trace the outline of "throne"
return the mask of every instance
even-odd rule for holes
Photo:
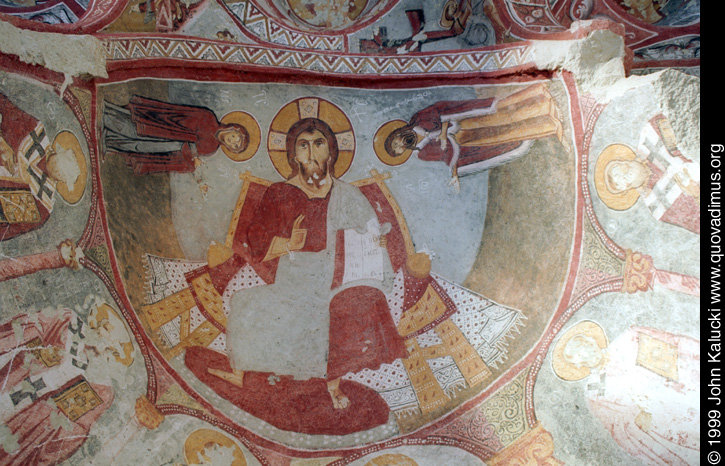
[[[414,411],[424,415],[447,405],[457,388],[479,386],[492,377],[490,366],[505,357],[504,341],[522,322],[523,316],[519,311],[497,304],[447,281],[425,269],[414,265],[416,255],[406,222],[398,205],[385,183],[391,176],[373,170],[370,177],[351,183],[360,189],[374,207],[380,224],[390,223],[386,246],[396,277],[395,290],[388,300],[399,334],[405,339],[409,356],[400,362],[406,376],[405,387],[391,387],[375,381],[375,374],[351,375],[351,379],[370,386],[381,394],[395,412]],[[231,294],[249,287],[265,285],[264,277],[268,276],[265,264],[252,261],[246,234],[265,191],[272,183],[247,173],[240,174],[243,184],[225,241],[226,247],[234,250],[236,263],[230,264],[222,258],[212,264],[205,264],[146,256],[149,275],[149,304],[141,307],[141,317],[150,336],[165,357],[170,360],[192,347],[205,347],[225,354],[226,342],[225,330]],[[451,376],[442,376],[440,369],[444,364],[430,364],[434,360],[441,362],[441,358],[450,362],[447,367],[458,375],[453,382],[446,382]],[[406,402],[393,401],[407,397],[392,393],[406,388],[411,395]],[[224,271],[227,264],[234,272]]]

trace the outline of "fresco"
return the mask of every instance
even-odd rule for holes
[[[641,74],[672,67],[697,75],[699,71],[700,49],[699,0],[643,1],[589,0],[517,2],[510,0],[443,0],[429,1],[405,0],[336,2],[251,0],[189,1],[165,0],[161,2],[132,0],[120,16],[114,12],[114,20],[105,30],[112,32],[175,32],[183,35],[231,42],[325,52],[340,52],[378,56],[386,56],[425,52],[469,50],[501,44],[534,40],[556,40],[578,21],[606,20],[620,24],[626,31],[625,41],[634,53],[634,70]]]
[[[326,98],[316,97],[322,89],[279,85],[246,85],[244,94],[231,84],[203,85],[186,82],[152,83],[181,105],[137,95],[147,82],[103,86],[102,133],[104,175],[110,182],[105,198],[113,199],[122,177],[135,184],[135,195],[119,190],[128,206],[153,197],[155,214],[139,218],[137,212],[109,211],[111,231],[130,296],[151,339],[183,380],[200,392],[209,393],[223,413],[237,413],[235,421],[251,427],[257,418],[269,425],[258,433],[279,441],[283,430],[315,435],[364,431],[378,440],[399,434],[443,414],[489,385],[508,357],[507,346],[529,319],[520,309],[495,302],[461,285],[476,260],[486,209],[486,170],[555,149],[565,159],[571,145],[563,145],[566,107],[560,109],[551,92],[563,97],[563,82],[545,82],[501,88],[471,87],[384,92],[325,90]],[[418,101],[421,108],[403,128],[421,136],[398,154],[384,140],[395,140],[389,119],[409,115],[402,105],[383,108],[378,119],[360,117],[384,101]],[[442,221],[466,225],[466,232],[458,231],[456,246],[445,243],[427,217],[434,210]],[[213,89],[229,100],[217,100],[218,111],[189,104],[212,95]],[[129,241],[134,229],[147,223],[147,248]],[[462,100],[440,102],[433,111],[423,103],[436,95],[458,95]],[[166,200],[153,176],[169,177]],[[203,146],[217,147],[229,157],[209,156]],[[111,103],[118,95],[133,95],[125,106]],[[271,399],[288,409],[272,410],[263,401]],[[238,127],[222,124],[237,113]],[[209,209],[223,198],[224,210]],[[240,144],[228,147],[227,134]]]
[[[88,2],[78,1],[54,1],[50,1],[30,2],[23,2],[5,1],[0,4],[0,12],[12,15],[33,21],[48,24],[67,24],[77,22],[85,13],[88,7]]]
[[[4,14],[1,27],[15,27],[47,46],[76,36],[96,40],[106,74],[81,74],[38,56],[0,52],[0,369],[0,464],[35,465],[90,464],[334,466],[419,465],[698,464],[704,445],[700,430],[700,224],[699,79],[699,2],[664,2],[354,1],[133,1],[126,3],[93,1],[73,24],[60,25]],[[583,53],[575,71],[543,63],[560,44],[562,57]],[[651,72],[663,67],[687,69],[629,78],[630,71]]]
[[[611,434],[616,443],[633,456],[648,462],[661,462],[692,464],[699,460],[699,439],[697,435],[698,411],[692,408],[699,405],[699,341],[680,335],[676,335],[646,327],[633,327],[609,344],[602,328],[593,322],[584,321],[574,326],[561,336],[554,349],[553,368],[562,380],[575,381],[592,376],[591,383],[587,384],[589,408]],[[637,392],[629,387],[636,380]],[[603,354],[604,350],[610,355],[605,362]]]

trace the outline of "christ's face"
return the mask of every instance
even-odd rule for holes
[[[304,132],[299,135],[295,143],[295,161],[300,165],[300,172],[305,182],[319,186],[320,182],[328,175],[328,165],[330,158],[330,152],[329,143],[323,133],[318,130],[313,130],[308,132]]]

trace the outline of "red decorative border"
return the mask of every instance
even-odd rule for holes
[[[548,327],[537,344],[502,376],[480,393],[445,415],[416,431],[371,445],[312,451],[285,446],[261,436],[237,424],[191,388],[163,357],[143,330],[139,317],[133,310],[125,289],[108,227],[101,183],[97,136],[90,128],[97,128],[97,85],[137,78],[195,79],[198,75],[198,67],[176,63],[154,70],[147,68],[133,69],[125,62],[104,79],[88,84],[76,80],[75,85],[91,92],[91,115],[88,123],[75,97],[68,90],[62,96],[78,119],[89,145],[92,182],[91,209],[87,226],[79,241],[80,246],[86,248],[103,245],[107,246],[113,277],[108,277],[101,267],[88,258],[82,259],[82,264],[102,280],[127,322],[143,356],[147,372],[147,397],[153,404],[158,400],[159,378],[172,380],[204,407],[207,412],[174,405],[157,405],[163,415],[180,414],[191,415],[223,429],[238,439],[264,464],[269,464],[263,450],[268,449],[283,455],[307,458],[340,455],[344,458],[333,464],[345,464],[370,453],[404,445],[449,445],[464,449],[484,460],[492,455],[490,448],[468,441],[443,437],[437,431],[456,420],[459,416],[477,407],[524,370],[530,367],[525,389],[525,416],[529,425],[534,425],[536,420],[533,405],[533,383],[548,349],[556,334],[576,310],[588,300],[601,293],[621,290],[621,278],[597,285],[571,303],[582,247],[582,226],[585,217],[596,225],[587,188],[587,156],[594,119],[590,116],[585,130],[581,103],[573,77],[569,74],[553,75],[547,72],[533,73],[528,77],[517,76],[512,69],[500,70],[498,76],[508,76],[508,82],[525,82],[558,76],[563,82],[569,98],[573,133],[578,155],[575,161],[577,191],[574,239],[567,282]],[[353,79],[339,77],[331,85],[354,85],[361,88],[413,88],[439,85],[438,79],[401,77]],[[233,82],[294,82],[276,71],[272,74],[261,72],[239,74],[235,69],[211,68],[205,77],[210,80]],[[0,56],[0,66],[30,75],[59,89],[63,78],[59,74],[21,63],[12,57]],[[484,84],[493,76],[482,73],[464,73],[445,83],[451,85]],[[331,86],[330,80],[320,75],[315,83]],[[159,60],[139,60],[146,65],[160,65]],[[612,249],[622,250],[609,240]]]

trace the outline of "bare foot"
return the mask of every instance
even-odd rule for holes
[[[229,372],[217,369],[213,369],[209,368],[207,370],[209,374],[213,375],[222,379],[232,384],[241,388],[243,387],[243,383],[244,371],[233,369],[232,372]]]
[[[345,409],[350,405],[350,401],[346,395],[341,391],[339,387],[340,379],[335,379],[335,380],[327,382],[328,387],[328,392],[329,392],[335,409]]]

